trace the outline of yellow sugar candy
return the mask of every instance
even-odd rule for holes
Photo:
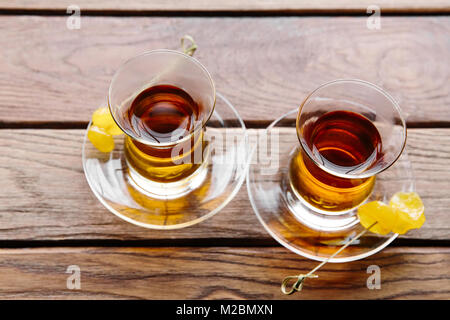
[[[403,192],[398,192],[391,198],[390,202],[390,206],[397,210],[397,219],[392,231],[400,234],[404,234],[411,229],[417,229],[421,227],[425,222],[424,207],[423,203],[420,198],[418,194],[414,192],[407,193]]]
[[[388,234],[392,229],[396,221],[396,217],[397,215],[394,209],[382,202],[378,201],[373,201],[363,205],[358,208],[357,214],[360,220],[361,225],[368,229],[374,222],[378,222],[369,230],[382,235]]]
[[[102,128],[92,125],[88,131],[87,135],[92,144],[100,151],[105,153],[110,152],[114,149],[114,141],[113,136],[109,134]]]
[[[118,127],[113,118],[108,107],[102,107],[100,108],[99,108],[93,113],[92,118],[92,123],[93,125],[98,127],[104,129],[105,132],[111,135],[118,135],[123,134],[123,131]]]
[[[389,205],[387,205],[379,201],[373,201],[363,205],[358,208],[358,215],[360,222],[365,228],[369,228],[374,222],[378,222],[369,230],[373,232],[384,235],[392,231],[395,233],[403,234],[412,229],[418,229],[425,223],[424,206],[418,194],[414,192],[407,193],[403,192],[397,192],[391,199]]]

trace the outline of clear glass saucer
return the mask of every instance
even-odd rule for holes
[[[205,138],[209,143],[209,150],[208,159],[201,174],[190,181],[188,191],[179,196],[172,194],[168,191],[166,197],[161,197],[161,194],[155,195],[139,188],[131,176],[124,155],[123,148],[125,135],[114,137],[115,143],[115,149],[108,153],[102,153],[93,146],[85,135],[82,152],[83,167],[88,183],[96,197],[109,211],[128,222],[144,227],[154,229],[175,229],[190,226],[200,222],[214,215],[227,205],[239,190],[244,180],[250,158],[249,154],[248,139],[244,123],[231,103],[217,92],[215,109],[205,128]],[[191,181],[196,181],[194,186]],[[163,189],[165,184],[160,184]]]
[[[356,213],[357,208],[341,214],[332,214],[324,215],[316,211],[293,191],[288,178],[289,162],[292,156],[300,147],[296,131],[296,117],[299,109],[294,109],[273,122],[268,127],[264,132],[264,137],[259,137],[259,144],[253,156],[247,176],[247,185],[249,197],[253,208],[259,220],[272,237],[285,247],[302,256],[319,261],[325,260],[364,229],[359,223]],[[376,200],[388,203],[393,194],[400,191],[409,192],[414,191],[414,180],[411,166],[405,150],[402,155],[393,166],[377,175],[374,188],[371,194],[364,203]],[[368,231],[364,236],[357,240],[329,262],[349,262],[367,257],[381,250],[391,243],[399,235],[393,233],[383,236]],[[268,142],[261,152],[261,141]]]

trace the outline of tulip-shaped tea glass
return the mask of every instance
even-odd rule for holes
[[[401,157],[406,141],[406,126],[398,105],[390,95],[375,85],[359,80],[337,80],[318,87],[306,98],[298,110],[294,110],[272,123],[264,133],[266,139],[259,139],[258,151],[263,140],[270,144],[269,155],[256,154],[259,162],[253,161],[248,174],[248,188],[254,210],[267,230],[281,243],[297,253],[316,260],[324,260],[363,229],[356,214],[358,206],[369,201],[378,200],[387,202],[394,193],[400,191],[412,191],[414,187],[410,164],[405,154]],[[331,260],[335,262],[350,261],[365,257],[380,250],[396,238],[395,233],[385,236],[369,233]],[[271,159],[269,166],[266,159]]]
[[[189,55],[174,50],[154,50],[128,60],[115,74],[110,85],[108,97],[108,106],[115,121],[125,134],[117,139],[115,149],[107,154],[102,154],[86,141],[84,167],[88,181],[95,194],[108,209],[125,220],[149,228],[169,229],[188,226],[210,217],[229,202],[242,183],[246,166],[246,139],[245,126],[233,106],[222,96],[216,93],[213,81],[205,67]]]

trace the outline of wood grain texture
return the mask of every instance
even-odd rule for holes
[[[312,13],[365,13],[369,5],[377,4],[385,13],[393,13],[430,12],[434,13],[449,12],[450,8],[448,1],[442,0],[379,0],[375,2],[371,0],[317,0],[313,1],[303,0],[209,0],[192,0],[188,1],[164,0],[134,0],[130,1],[110,0],[91,1],[87,0],[79,0],[75,3],[84,11],[152,12],[156,11],[161,12],[243,12]],[[67,0],[0,0],[0,9],[65,11],[68,6],[75,2]]]
[[[160,241],[172,241],[176,244],[183,244],[183,240],[200,241],[202,245],[216,245],[219,241],[250,244],[255,241],[271,244],[275,243],[258,222],[249,202],[245,185],[241,189],[235,198],[220,212],[209,220],[192,227],[171,231],[146,230],[123,221],[107,211],[97,200],[89,188],[83,172],[81,160],[81,150],[84,130],[15,130],[5,129],[0,131],[0,174],[4,188],[0,194],[0,240],[20,241],[37,240],[147,240],[149,246]],[[417,181],[417,190],[423,199],[426,209],[427,223],[419,230],[413,231],[402,237],[406,239],[431,240],[450,240],[450,218],[448,211],[450,204],[450,173],[448,169],[450,158],[450,129],[410,129],[408,133],[408,149]],[[252,136],[258,133],[255,129],[249,131]]]
[[[286,276],[310,271],[318,263],[297,256],[283,248],[195,248],[70,248],[0,249],[0,299],[11,299],[147,299],[450,299],[450,248],[389,248],[365,260],[342,264],[327,264],[318,272],[319,278],[306,281],[302,292],[286,297],[280,291],[281,280]],[[81,290],[68,290],[65,285],[69,275],[65,273],[69,265],[79,265],[81,272]],[[369,265],[378,265],[381,270],[381,290],[369,290],[366,285],[368,275],[366,270]]]
[[[450,16],[426,17],[382,17],[380,30],[368,30],[365,17],[302,17],[216,18],[194,17],[185,18],[155,17],[82,17],[80,30],[66,29],[66,17],[50,16],[0,16],[0,47],[0,125],[14,127],[11,123],[70,122],[88,121],[92,111],[105,101],[109,83],[115,71],[125,60],[146,50],[161,48],[178,49],[178,38],[187,33],[195,37],[200,48],[195,56],[211,71],[219,92],[225,94],[236,106],[242,117],[247,120],[271,120],[299,105],[309,92],[322,83],[339,78],[360,78],[382,86],[398,100],[410,123],[449,122],[450,85]]]

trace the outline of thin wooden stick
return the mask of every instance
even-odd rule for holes
[[[281,290],[284,294],[289,295],[297,291],[302,291],[303,283],[306,278],[317,278],[318,276],[313,273],[327,263],[333,258],[340,253],[352,243],[358,239],[371,229],[371,228],[377,224],[377,221],[361,232],[354,238],[345,244],[329,257],[305,275],[301,274],[294,276],[289,276],[285,278],[282,282],[281,286]],[[298,279],[292,286],[289,290],[287,289],[288,283],[293,279]]]

